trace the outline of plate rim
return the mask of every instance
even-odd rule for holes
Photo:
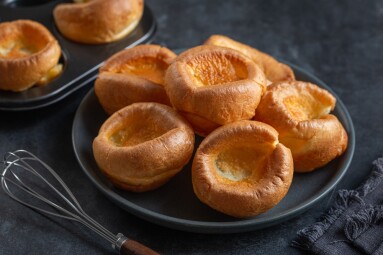
[[[318,85],[324,88],[336,97],[339,114],[342,114],[347,123],[341,123],[349,127],[348,138],[349,143],[346,151],[344,155],[345,158],[337,174],[316,194],[312,196],[305,201],[298,205],[267,219],[259,219],[255,218],[243,219],[239,219],[235,221],[220,222],[210,221],[203,221],[184,219],[166,215],[144,208],[126,199],[112,190],[108,189],[104,183],[99,183],[86,168],[83,164],[79,154],[76,148],[76,142],[75,138],[76,126],[79,120],[83,105],[94,92],[94,88],[91,88],[83,98],[76,111],[72,126],[72,144],[76,158],[82,170],[96,187],[113,202],[123,209],[140,218],[146,220],[155,224],[178,230],[197,233],[233,233],[244,232],[263,228],[283,222],[295,217],[303,213],[314,205],[333,190],[345,175],[350,165],[353,158],[355,147],[355,131],[351,116],[343,102],[333,90],[325,83],[317,77],[304,69],[296,65],[283,60],[279,60],[308,77]]]

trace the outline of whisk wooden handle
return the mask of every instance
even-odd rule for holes
[[[140,243],[130,239],[127,239],[122,245],[120,249],[120,255],[158,255],[160,254],[156,252]]]

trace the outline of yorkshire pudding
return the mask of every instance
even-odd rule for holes
[[[165,89],[173,106],[191,123],[196,133],[205,136],[219,126],[239,120],[250,119],[254,116],[256,107],[257,107],[266,84],[266,79],[261,69],[252,61],[237,51],[231,49],[215,46],[204,45],[189,49],[176,58],[174,62],[170,65],[166,73],[165,80]]]
[[[242,218],[255,216],[268,210],[273,207],[285,197],[292,181],[293,173],[293,161],[290,150],[278,141],[278,133],[274,128],[264,123],[253,121],[244,120],[225,125],[216,129],[203,140],[195,154],[192,167],[192,181],[195,194],[201,201],[214,209],[229,215]]]
[[[0,23],[0,89],[18,92],[25,90],[35,85],[45,85],[52,79],[58,75],[61,71],[62,65],[58,63],[61,53],[61,49],[58,43],[51,33],[42,24],[29,20],[18,20],[16,21]]]
[[[267,79],[272,83],[274,82],[295,80],[294,74],[291,68],[284,64],[279,62],[275,59],[269,55],[256,49],[242,43],[236,41],[228,37],[220,35],[213,35],[203,44],[210,45],[214,45],[218,46],[227,47],[238,51],[242,53],[253,60],[257,64],[261,67],[265,74]]]
[[[138,25],[143,13],[143,0],[77,0],[76,3],[66,3],[57,5],[53,12],[54,20],[59,31],[67,38],[77,42],[89,44],[97,44],[113,42],[122,38],[129,34]]]
[[[124,50],[114,55],[106,61],[104,65],[100,68],[99,75],[95,83],[95,91],[100,103],[108,114],[110,114],[126,106],[136,102],[155,102],[170,105],[169,100],[164,88],[164,79],[165,73],[172,60],[176,57],[176,54],[166,48],[161,47],[157,45],[142,45]]]
[[[267,123],[275,128],[279,133],[279,140],[286,146],[291,149],[294,161],[294,167],[296,172],[307,172],[323,166],[344,152],[348,143],[348,137],[346,132],[342,125],[336,117],[330,113],[334,108],[337,100],[327,91],[313,84],[299,81],[283,82],[270,85],[262,99],[257,109],[255,119]]]
[[[192,129],[177,112],[168,106],[156,103],[135,103],[118,111],[108,118],[101,127],[98,135],[93,142],[93,153],[96,161],[101,170],[115,186],[124,189],[137,192],[141,192],[154,189],[162,185],[182,169],[190,159],[192,155],[194,146],[194,134]]]

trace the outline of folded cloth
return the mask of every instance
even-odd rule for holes
[[[383,157],[374,161],[372,172],[364,183],[354,190],[339,190],[334,204],[326,214],[316,223],[299,231],[296,238],[291,244],[292,246],[309,251],[315,254],[338,254],[343,255],[364,254],[383,255]]]

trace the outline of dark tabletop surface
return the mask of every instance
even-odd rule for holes
[[[383,2],[378,0],[332,1],[262,1],[244,0],[240,1],[146,0],[147,5],[154,11],[158,24],[158,30],[153,42],[172,48],[186,48],[200,44],[212,34],[224,34],[300,66],[325,81],[343,101],[350,113],[355,127],[356,137],[355,153],[350,168],[335,190],[355,188],[369,173],[372,161],[383,153],[383,116],[382,112],[383,102],[382,91],[383,69]],[[122,210],[101,194],[85,175],[77,162],[72,148],[71,131],[74,114],[83,97],[94,84],[90,84],[63,100],[46,108],[23,112],[12,112],[0,111],[0,154],[20,148],[29,150],[42,158],[56,170],[76,195],[86,211],[114,233],[122,232],[164,254],[303,254],[298,250],[289,246],[297,231],[315,221],[331,205],[331,195],[301,215],[278,225],[261,230],[235,234],[195,234],[170,229],[146,222]],[[113,254],[113,250],[105,241],[78,224],[46,217],[24,207],[11,200],[1,191],[0,196],[0,254]]]

